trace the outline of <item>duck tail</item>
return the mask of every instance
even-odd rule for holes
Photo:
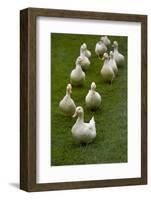
[[[90,124],[95,125],[95,123],[94,116],[93,116],[90,121]]]

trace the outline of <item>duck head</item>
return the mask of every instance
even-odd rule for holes
[[[76,64],[82,65],[81,64],[83,60],[82,56],[79,56],[76,60]]]
[[[103,36],[100,38],[100,42],[101,40],[105,45],[109,46],[107,45],[111,45],[109,44],[111,43],[108,37],[107,36]]]
[[[91,90],[94,91],[95,91],[96,87],[96,86],[95,82],[92,82],[91,85]]]
[[[87,47],[86,43],[83,43],[81,47],[82,47],[83,50],[87,49]]]
[[[109,57],[108,53],[105,52],[103,55],[102,60],[106,60],[110,58]]]
[[[103,40],[104,42],[104,38],[103,35],[100,39],[100,41],[98,42],[101,46],[102,42],[104,44]]]
[[[105,39],[107,45],[111,45],[109,44],[111,43],[108,37],[106,36],[104,36],[104,40]]]
[[[66,92],[66,93],[70,95],[72,92],[72,85],[70,83],[67,85]]]
[[[114,41],[112,47],[117,49],[118,47],[118,42],[116,41]]]
[[[113,51],[110,51],[110,58],[113,58],[114,56]]]
[[[83,115],[84,111],[82,107],[80,106],[76,107],[76,109],[74,115],[71,117],[75,118],[76,116],[81,117]]]
[[[104,36],[101,36],[100,39],[100,41],[103,41],[104,40]]]

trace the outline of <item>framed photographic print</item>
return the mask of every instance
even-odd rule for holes
[[[116,186],[136,185],[147,184],[147,15],[142,15],[110,13],[33,8],[28,8],[20,11],[20,124],[20,188],[26,191],[37,191],[71,189]]]

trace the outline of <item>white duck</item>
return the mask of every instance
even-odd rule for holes
[[[99,93],[94,90],[96,90],[96,86],[95,82],[92,82],[91,84],[91,88],[88,93],[85,99],[86,105],[89,109],[94,110],[98,108],[99,108],[99,107],[101,103],[101,97]]]
[[[114,60],[114,55],[112,51],[110,51],[110,58],[109,63],[113,70],[115,75],[117,75],[118,71],[117,65],[115,59]]]
[[[92,57],[91,56],[91,52],[87,49],[87,47],[86,43],[83,43],[80,48],[80,55],[83,54],[88,58]]]
[[[112,83],[112,82],[114,78],[115,77],[114,72],[112,68],[109,63],[109,58],[108,53],[104,53],[102,60],[104,60],[104,62],[103,66],[101,70],[101,74],[103,78],[106,82]]]
[[[95,48],[95,52],[98,57],[104,56],[103,55],[107,50],[107,48],[103,41],[102,40],[98,42],[97,43]]]
[[[116,41],[114,41],[112,46],[113,46],[114,51],[113,49],[114,58],[116,62],[117,66],[122,66],[124,63],[124,57],[120,52],[119,54],[118,47],[118,42]]]
[[[73,138],[80,142],[81,143],[91,143],[94,139],[96,136],[96,130],[94,118],[93,116],[89,123],[85,123],[84,120],[84,111],[82,107],[80,106],[78,106],[75,111],[75,114],[72,116],[74,117],[78,116],[76,123],[74,124],[71,131],[72,133]]]
[[[82,58],[80,57],[79,56],[76,62],[76,66],[75,69],[73,69],[70,75],[70,80],[72,85],[75,86],[82,86],[84,84],[85,78],[85,72],[83,72],[81,66]]]
[[[66,94],[62,100],[60,101],[59,106],[60,110],[64,113],[64,115],[68,116],[72,116],[75,112],[76,107],[74,102],[72,98],[71,99],[70,95],[72,92],[72,88],[71,84],[68,84],[66,90]]]
[[[112,43],[111,42],[107,36],[103,36],[105,37],[101,37],[101,39],[106,46],[108,46]]]
[[[81,66],[83,70],[86,70],[84,71],[88,70],[90,63],[89,59],[83,54],[85,53],[81,53],[81,54],[76,60],[76,64],[80,63]],[[80,60],[80,61],[79,62],[79,60]]]

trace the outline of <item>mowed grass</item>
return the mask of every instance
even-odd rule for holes
[[[97,58],[94,51],[96,42],[100,39],[100,36],[81,35],[69,34],[62,34],[52,33],[51,36],[51,150],[50,148],[51,156],[51,165],[55,166],[64,165],[92,164],[103,163],[116,163],[127,162],[127,88],[127,37],[109,36],[111,41],[117,40],[119,44],[119,50],[125,57],[125,66],[119,68],[119,72],[118,75],[111,85],[104,83],[100,74],[100,70],[103,64],[103,62]],[[79,54],[80,45],[85,42],[92,54],[91,59],[90,58],[91,64],[89,69],[86,73],[86,78],[84,87],[78,88],[73,87],[72,96],[77,106],[83,106],[85,113],[84,112],[85,121],[88,122],[94,114],[95,119],[97,136],[93,143],[86,145],[81,145],[72,139],[71,129],[76,121],[76,118],[65,117],[59,109],[59,103],[66,93],[66,87],[70,80],[70,74],[75,65],[75,61]],[[86,109],[85,101],[85,97],[90,87],[91,81],[95,81],[97,86],[97,90],[101,95],[102,99],[101,108],[95,112],[92,112]]]

